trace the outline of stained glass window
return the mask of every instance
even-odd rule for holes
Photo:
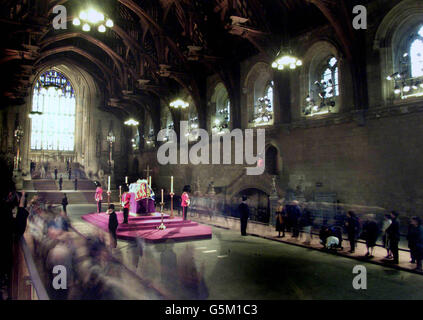
[[[74,151],[75,117],[76,102],[74,90],[69,80],[61,73],[53,70],[49,70],[40,76],[35,85],[33,95],[32,111],[37,111],[43,113],[39,116],[32,118],[31,145],[31,150],[45,150]]]

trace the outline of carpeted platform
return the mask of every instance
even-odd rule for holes
[[[164,215],[165,230],[158,230],[157,228],[161,223],[161,217],[160,213],[154,213],[153,215],[145,216],[129,216],[129,224],[122,224],[123,220],[123,212],[117,212],[117,214],[119,225],[117,232],[117,238],[125,240],[133,240],[138,237],[143,238],[145,241],[157,243],[166,241],[168,239],[175,241],[185,241],[205,239],[210,239],[212,236],[211,228],[207,226],[199,224],[195,222],[177,217],[170,219],[168,215]],[[92,213],[82,216],[82,219],[105,231],[108,231],[108,214],[104,213]]]

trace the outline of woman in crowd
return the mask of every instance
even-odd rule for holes
[[[379,229],[377,224],[374,219],[374,215],[368,215],[368,220],[363,224],[363,228],[362,237],[366,242],[367,252],[365,255],[367,257],[374,257],[373,252],[374,254],[374,247],[376,246],[376,242],[378,237]]]
[[[302,227],[302,229],[305,235],[305,239],[304,244],[310,244],[312,235],[311,234],[313,222],[313,217],[311,212],[309,209],[305,208],[303,211],[300,222]]]
[[[420,217],[412,217],[410,221],[410,226],[408,236],[410,251],[412,259],[418,264],[415,270],[421,272],[422,270],[423,248],[423,228]]]
[[[391,217],[389,214],[385,214],[384,216],[384,220],[383,220],[381,229],[382,235],[382,240],[384,248],[387,250],[387,256],[384,258],[391,259],[392,257],[392,255],[390,251],[389,243],[389,239],[386,231],[391,224],[392,222]]]
[[[347,219],[345,223],[346,230],[348,235],[348,239],[350,243],[350,253],[354,253],[355,252],[356,242],[357,237],[358,237],[360,226],[358,218],[353,211],[348,211],[347,215]]]
[[[276,230],[278,233],[278,237],[284,237],[285,237],[285,213],[283,204],[283,200],[279,199],[281,200],[278,200],[278,206],[276,210]],[[281,232],[282,232],[282,236],[281,236]]]
[[[411,259],[410,263],[416,263],[419,249],[418,246],[420,239],[420,232],[421,222],[419,218],[417,217],[412,217],[410,220],[407,237],[408,242],[408,246],[410,250],[410,253]]]

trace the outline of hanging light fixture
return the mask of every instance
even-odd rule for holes
[[[277,57],[273,63],[271,64],[272,68],[280,70],[284,70],[286,68],[293,70],[299,67],[303,64],[301,60],[289,53],[282,54],[278,53]]]
[[[107,28],[112,28],[114,25],[113,20],[109,18],[106,18],[105,14],[93,8],[89,8],[80,12],[79,16],[73,20],[73,25],[78,26],[83,23],[82,30],[86,32],[89,32],[93,26],[97,26],[98,24],[97,30],[102,33],[106,32]]]
[[[178,99],[173,101],[170,103],[170,106],[176,109],[180,108],[183,109],[187,108],[189,105],[189,103],[182,100],[182,99]]]
[[[124,124],[130,126],[138,126],[139,122],[133,119],[130,119],[126,121],[125,120]]]

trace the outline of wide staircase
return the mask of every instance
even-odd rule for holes
[[[32,176],[32,180],[27,180],[23,182],[23,188],[29,196],[29,199],[36,195],[44,202],[55,205],[60,205],[66,192],[69,204],[95,204],[94,198],[96,186],[94,182],[86,177],[86,176],[80,165],[76,163],[72,163],[72,170],[71,181],[69,178],[65,163],[49,163],[48,169],[44,178],[39,177],[41,176],[38,167]],[[112,201],[118,201],[119,196],[117,191],[112,190]],[[62,190],[59,187],[59,179],[61,175],[63,179]],[[77,189],[75,192],[74,180],[76,175],[77,179]],[[54,172],[55,168],[58,168],[57,180],[55,179]],[[104,201],[107,201],[107,196],[104,192],[103,197]]]

